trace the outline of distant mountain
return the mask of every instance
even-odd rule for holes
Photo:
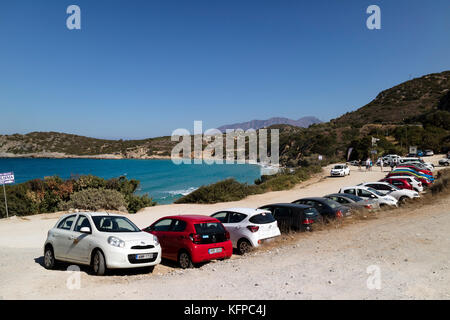
[[[322,121],[315,117],[307,116],[309,117],[303,117],[297,120],[293,120],[288,118],[279,117],[275,117],[265,120],[254,120],[246,122],[226,125],[219,127],[218,130],[224,132],[228,129],[241,129],[246,130],[251,129],[255,129],[255,130],[268,127],[274,125],[285,124],[298,127],[306,128],[313,124],[321,123]]]

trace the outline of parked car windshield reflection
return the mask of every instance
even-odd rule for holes
[[[96,227],[98,231],[103,232],[140,232],[141,230],[128,219],[124,217],[110,216],[93,216],[92,218]]]

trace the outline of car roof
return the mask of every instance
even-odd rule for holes
[[[303,198],[295,200],[295,201],[306,200],[312,200],[322,202],[325,200],[325,198],[321,197],[305,197],[307,198]],[[328,201],[330,199],[326,199]]]
[[[373,181],[369,182],[365,182],[357,186],[364,186],[368,184],[378,184],[389,185],[389,183],[382,181]]]
[[[273,206],[282,207],[294,208],[303,209],[311,208],[313,206],[300,204],[288,203],[273,203],[275,204],[270,204],[262,206],[263,207]]]
[[[406,179],[406,180],[410,179],[415,180],[412,178],[416,178],[414,176],[408,175],[404,176],[406,175],[401,176],[403,175],[395,176],[397,175],[393,175],[391,176],[387,176],[386,179]]]
[[[225,212],[235,212],[245,214],[249,216],[251,216],[262,213],[267,213],[267,210],[251,208],[229,208],[221,210],[215,212],[215,213],[227,211]]]
[[[354,195],[346,193],[331,193],[333,194],[328,194],[323,197],[337,196],[342,197],[347,197],[354,196]]]
[[[167,219],[175,219],[182,220],[188,222],[204,222],[216,220],[218,219],[209,216],[203,215],[188,214],[186,215],[175,215],[162,217],[162,218],[158,220]]]
[[[366,189],[370,188],[364,185],[354,185],[356,186],[352,186],[342,187],[341,190],[352,189],[358,188],[362,189]]]
[[[70,212],[66,214],[63,215],[66,216],[67,216],[79,214],[84,214],[92,217],[97,216],[115,216],[122,217],[125,215],[120,214],[105,212],[107,211],[101,212],[100,212],[82,211],[78,211],[80,212]]]

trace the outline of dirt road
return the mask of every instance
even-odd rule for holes
[[[105,277],[91,276],[84,267],[78,272],[69,272],[65,270],[48,271],[42,267],[42,247],[47,231],[56,221],[58,214],[40,215],[22,219],[16,218],[0,221],[0,298],[5,299],[450,299],[450,196],[433,204],[413,210],[399,209],[392,213],[383,213],[379,218],[347,225],[341,228],[302,234],[288,241],[279,241],[246,256],[234,256],[230,260],[210,263],[195,269],[181,270],[168,263],[157,266],[152,274],[143,274],[133,271],[118,272]],[[210,213],[225,207],[242,206],[258,206],[271,202],[291,201],[306,195],[320,195],[337,191],[342,186],[380,178],[381,172],[375,169],[371,172],[360,172],[356,169],[349,177],[317,179],[292,190],[251,197],[236,203],[208,205],[172,205],[149,208],[138,214],[129,217],[140,226],[147,225],[162,215],[181,213]]]

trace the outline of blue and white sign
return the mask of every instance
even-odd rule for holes
[[[0,184],[11,184],[15,182],[14,177],[14,172],[8,172],[6,173],[0,173]]]

